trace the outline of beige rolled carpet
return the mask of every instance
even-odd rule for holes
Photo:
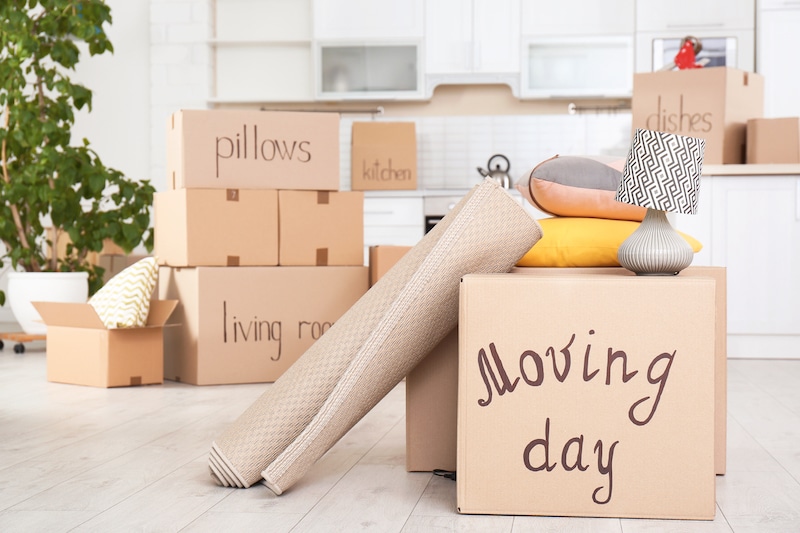
[[[277,494],[281,494],[299,480],[312,465],[390,391],[457,324],[459,283],[463,274],[477,272],[506,272],[542,237],[541,228],[522,206],[495,182],[488,179],[473,189],[416,245],[244,412],[212,445],[209,461],[212,477],[223,486],[248,487],[261,481]]]

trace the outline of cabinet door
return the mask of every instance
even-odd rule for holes
[[[689,31],[703,29],[723,30],[728,29],[753,29],[755,25],[755,0],[636,0],[636,31],[655,31],[679,29]]]
[[[766,10],[759,13],[759,21],[757,55],[757,71],[764,76],[765,92],[765,117],[775,117],[800,116],[800,100],[797,96],[800,92],[800,71],[796,68],[787,68],[787,59],[794,57],[800,46],[800,2],[796,9]]]
[[[728,293],[728,317],[729,333],[744,335],[800,335],[800,314],[797,310],[800,294],[800,215],[797,208],[800,201],[800,176],[773,177],[755,176],[751,177],[712,177],[713,214],[713,238],[712,264],[727,267]]]
[[[315,0],[313,4],[314,34],[316,39],[400,39],[421,38],[423,34],[423,0],[368,0]]]
[[[425,4],[425,59],[426,73],[450,74],[471,72],[473,63],[472,22],[472,5],[470,1],[456,0],[428,0]]]
[[[520,15],[520,0],[474,0],[473,17],[473,26],[474,52],[473,71],[485,73],[504,73],[519,72],[520,66],[520,34],[521,30]]]
[[[522,0],[522,32],[523,36],[542,37],[605,35],[632,35],[634,31],[634,0],[562,0],[555,2],[551,0]]]

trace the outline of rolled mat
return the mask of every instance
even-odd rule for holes
[[[541,226],[514,199],[493,180],[488,179],[474,188],[415,246],[366,293],[238,418],[212,445],[209,461],[212,476],[219,485],[245,487],[261,482],[279,495],[301,478],[307,470],[416,366],[457,324],[459,282],[464,274],[478,272],[507,272],[542,236]]]

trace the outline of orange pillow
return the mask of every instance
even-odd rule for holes
[[[559,216],[604,218],[608,219],[642,221],[646,212],[645,208],[627,204],[614,200],[625,159],[602,156],[556,156],[536,165],[527,178],[518,181],[517,188],[526,200],[538,209],[549,214]]]

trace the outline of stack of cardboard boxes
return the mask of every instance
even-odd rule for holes
[[[165,337],[164,378],[199,385],[274,381],[368,289],[368,270],[363,263],[363,192],[339,190],[339,115],[331,113],[273,112],[234,110],[183,110],[171,115],[168,124],[168,184],[172,190],[156,193],[154,204],[155,253],[160,263],[158,296],[162,299],[177,299],[180,303]]]

